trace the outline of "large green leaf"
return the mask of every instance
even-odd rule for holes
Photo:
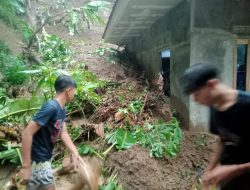
[[[180,150],[180,146],[182,138],[182,132],[179,126],[179,122],[174,117],[167,123],[160,121],[156,122],[158,123],[150,124],[146,124],[143,128],[148,130],[143,130],[142,128],[138,127],[135,132],[135,135],[137,138],[138,143],[142,145],[144,147],[150,147],[150,155],[158,158],[162,157],[166,155],[170,157],[173,157],[177,155]]]
[[[101,190],[115,190],[116,188],[116,184],[117,186],[116,182],[112,181],[110,183],[105,186],[101,187]]]
[[[78,147],[78,151],[80,155],[93,155],[95,151],[95,149],[91,147],[92,146],[85,144],[83,144]]]
[[[0,155],[0,162],[1,160],[0,164],[4,164],[7,160],[8,161],[15,164],[20,164],[21,160],[20,146],[16,146],[11,144],[11,143],[3,141],[5,140],[0,139],[1,143],[0,150],[1,148]],[[2,144],[3,143],[5,144]]]
[[[107,134],[106,137],[107,140],[108,138],[108,143],[110,143],[115,144],[116,148],[120,150],[123,149],[127,149],[131,148],[135,143],[136,145],[137,140],[135,136],[130,131],[122,129],[117,129],[115,132]]]
[[[116,132],[116,137],[117,143],[116,147],[119,149],[128,149],[132,147],[137,142],[135,137],[133,136],[131,132],[126,130],[120,129],[119,128]]]
[[[36,110],[40,109],[42,104],[44,101],[44,99],[40,97],[34,97],[30,99],[23,98],[17,99],[9,103],[3,107],[0,111],[0,120],[4,119],[10,116],[27,113],[32,113]]]

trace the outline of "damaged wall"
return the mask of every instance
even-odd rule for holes
[[[197,105],[190,98],[183,96],[179,82],[179,79],[184,70],[193,64],[201,62],[210,62],[219,66],[222,70],[222,80],[231,87],[234,81],[233,77],[234,49],[236,46],[236,39],[239,38],[249,39],[249,31],[238,33],[234,32],[237,26],[250,26],[250,2],[246,0],[233,0],[229,2],[225,0],[185,0],[154,24],[150,30],[144,32],[139,39],[128,45],[128,49],[132,52],[136,54],[137,59],[144,64],[148,77],[153,78],[161,69],[160,51],[166,48],[171,49],[171,103],[177,110],[181,114],[182,126],[187,127],[202,127],[207,128],[208,124],[208,112],[207,108]]]
[[[193,127],[203,127],[207,128],[208,112],[206,108],[197,105],[188,97],[183,94],[180,86],[179,79],[185,69],[191,65],[200,62],[210,62],[219,66],[222,70],[222,80],[227,84],[232,86],[234,82],[233,73],[234,69],[234,52],[237,45],[237,38],[250,39],[250,0],[183,0],[176,6],[168,9],[167,13],[158,20],[148,29],[142,29],[140,35],[135,37],[131,34],[115,38],[111,31],[112,26],[115,33],[117,27],[111,25],[107,33],[111,33],[106,38],[116,43],[124,43],[121,45],[126,45],[127,50],[137,58],[137,62],[143,65],[146,71],[146,75],[151,80],[155,75],[161,71],[161,52],[165,49],[170,49],[171,53],[170,62],[170,86],[171,102],[173,106],[180,114],[180,118],[182,122],[182,127],[186,128]],[[117,17],[113,17],[113,22],[119,23],[126,21],[127,15],[123,17],[116,14]],[[132,4],[126,13],[129,14],[133,9]],[[131,30],[131,26],[137,26],[136,25],[125,25]],[[149,10],[148,14],[153,16]],[[121,29],[126,31],[126,27]],[[141,19],[144,21],[147,17]]]

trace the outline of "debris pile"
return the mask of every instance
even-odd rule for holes
[[[162,92],[159,88],[151,88],[144,82],[140,80],[133,78],[128,78],[128,79],[121,81],[114,87],[109,88],[104,96],[103,96],[101,105],[97,107],[96,111],[91,117],[91,121],[97,123],[101,123],[105,122],[106,125],[113,127],[136,126],[142,126],[146,123],[149,123],[161,118],[166,122],[170,120],[172,116],[172,111],[170,106],[168,103],[168,99]]]

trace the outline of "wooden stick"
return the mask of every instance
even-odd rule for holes
[[[141,115],[143,111],[146,104],[147,99],[148,95],[149,94],[146,94],[143,106],[141,109],[140,114]]]

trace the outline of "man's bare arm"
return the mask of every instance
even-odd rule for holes
[[[209,171],[215,168],[220,162],[221,155],[224,148],[224,146],[223,142],[222,142],[220,137],[218,137],[217,142],[215,149],[215,151],[211,159],[211,160],[208,165],[206,170]]]
[[[75,146],[68,133],[65,122],[61,132],[61,136],[60,134],[62,140],[65,145],[69,150],[71,153],[71,154],[78,155],[78,152]]]
[[[32,121],[24,130],[22,136],[22,151],[23,163],[23,167],[30,167],[31,163],[31,151],[33,136],[40,128],[40,127],[36,122]]]

